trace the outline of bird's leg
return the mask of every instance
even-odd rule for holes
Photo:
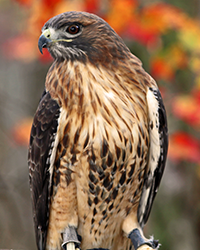
[[[158,241],[154,240],[153,237],[149,240],[144,237],[143,232],[138,222],[137,213],[135,213],[133,212],[128,215],[123,222],[122,227],[122,229],[127,236],[127,237],[131,239],[133,245],[135,250],[149,250],[158,249],[159,245]]]
[[[139,229],[135,228],[137,229],[132,230],[130,234],[129,233],[129,238],[130,238],[133,244],[135,250],[147,250],[158,249],[159,245],[158,241],[153,239],[153,238],[149,240],[148,240],[143,237],[142,236],[139,230]]]
[[[65,250],[72,250],[79,249],[80,241],[78,239],[77,233],[75,227],[70,226],[68,227],[67,227],[63,233],[63,239],[62,248]]]

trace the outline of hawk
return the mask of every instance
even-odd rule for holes
[[[43,48],[47,48],[54,60],[46,76],[45,89],[34,117],[30,138],[29,154],[28,158],[30,186],[37,246],[39,250],[73,249],[78,248],[83,250],[92,249],[126,250],[142,248],[149,249],[158,248],[158,242],[153,239],[147,240],[143,234],[143,227],[147,221],[165,166],[168,144],[168,136],[166,114],[161,95],[154,80],[142,67],[141,61],[131,53],[122,40],[106,22],[97,16],[89,13],[71,11],[52,17],[43,27],[38,44],[41,53]]]

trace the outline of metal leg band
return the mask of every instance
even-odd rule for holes
[[[157,248],[159,244],[157,240],[148,240],[148,241],[144,239],[141,235],[140,231],[137,228],[133,230],[129,235],[129,237],[131,240],[135,249],[136,250],[141,246],[145,244],[149,246],[154,249],[156,249]]]
[[[69,227],[71,226],[67,227],[63,233],[63,242],[61,246],[62,246],[62,248],[66,250],[66,247],[68,243],[74,243],[76,248],[78,246],[79,246],[81,242],[78,239],[77,233],[75,228],[73,227]]]

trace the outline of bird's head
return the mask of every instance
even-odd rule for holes
[[[126,46],[122,40],[108,24],[102,19],[95,15],[84,12],[77,12],[73,11],[63,13],[52,18],[43,26],[42,30],[42,34],[39,39],[38,46],[41,53],[42,53],[43,48],[47,48],[54,59],[59,60],[75,60],[84,61],[88,60],[93,63],[97,63],[100,62],[105,64],[111,61],[115,61],[116,57],[121,60],[126,57],[129,50]]]

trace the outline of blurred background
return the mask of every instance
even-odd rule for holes
[[[0,248],[15,249],[36,249],[32,218],[32,213],[28,180],[27,151],[31,122],[44,87],[45,76],[52,60],[46,50],[43,56],[38,52],[37,43],[43,24],[52,16],[70,10],[80,10],[94,13],[105,19],[125,41],[132,52],[142,60],[144,67],[156,80],[162,93],[167,111],[170,137],[169,154],[165,173],[148,222],[145,228],[145,236],[153,235],[160,240],[162,250],[200,250],[200,244],[200,0],[171,0],[167,1],[141,0],[45,0],[0,0]]]

